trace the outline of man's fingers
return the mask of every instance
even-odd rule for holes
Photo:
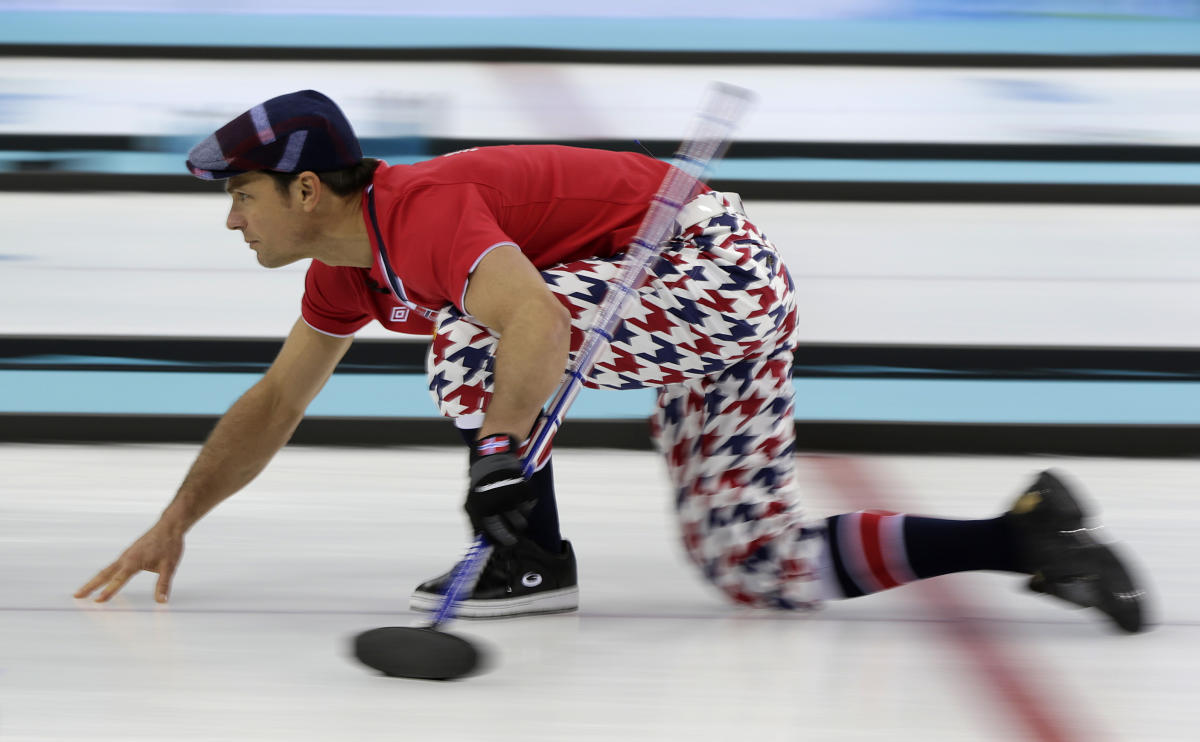
[[[122,570],[115,573],[109,580],[107,585],[96,599],[96,602],[106,602],[127,583],[138,570]]]
[[[116,571],[117,565],[114,563],[103,569],[98,573],[74,594],[74,598],[86,598],[101,585],[108,581],[111,575]]]
[[[160,603],[166,603],[168,599],[172,578],[177,565],[174,563],[166,561],[160,564],[158,569],[159,575],[156,585],[155,594],[155,600]]]

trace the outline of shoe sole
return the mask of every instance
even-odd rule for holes
[[[1125,632],[1135,633],[1141,631],[1145,625],[1141,604],[1146,592],[1138,588],[1125,563],[1112,544],[1094,541],[1092,561],[1096,563],[1102,582],[1108,586],[1097,603],[1090,606],[1083,606],[1070,599],[1050,593],[1038,584],[1043,575],[1035,575],[1028,585],[1032,591],[1051,595],[1077,606],[1097,608]],[[1046,522],[1056,531],[1063,532],[1085,528],[1085,520],[1093,516],[1088,507],[1065,483],[1051,472],[1046,470],[1014,506],[1014,513],[1030,512],[1041,507]]]
[[[456,605],[453,615],[457,618],[497,618],[569,612],[578,610],[578,587],[571,587],[530,595],[506,599],[480,600],[463,600]],[[443,596],[439,594],[418,592],[413,594],[409,604],[412,610],[424,612],[434,612],[441,607]]]
[[[1110,589],[1105,592],[1099,608],[1110,617],[1123,630],[1130,633],[1140,632],[1145,624],[1142,608],[1145,592],[1136,585],[1124,562],[1111,546],[1104,545],[1099,560],[1102,564],[1101,572]]]

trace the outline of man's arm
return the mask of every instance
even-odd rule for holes
[[[494,368],[493,394],[479,436],[507,432],[520,440],[528,435],[544,404],[560,382],[567,365],[570,341],[570,314],[555,298],[532,263],[514,246],[506,245],[494,249],[483,258],[472,273],[464,299],[464,309],[499,335]]]
[[[473,449],[468,475],[470,483],[465,508],[476,531],[485,533],[494,544],[514,545],[527,526],[527,517],[535,505],[536,495],[525,480],[516,447],[528,436],[545,402],[563,376],[569,355],[571,316],[548,289],[539,272],[515,246],[502,246],[485,255],[471,275],[463,307],[499,335],[493,372],[493,392],[477,442]]]
[[[353,338],[337,338],[317,332],[299,320],[293,327],[281,350],[263,378],[247,391],[224,414],[205,443],[177,493],[156,524],[112,564],[100,572],[76,593],[76,597],[86,597],[102,585],[106,585],[96,600],[104,603],[141,569],[160,574],[155,599],[164,603],[169,593],[170,582],[182,553],[183,535],[212,508],[250,483],[290,438],[312,399],[316,396],[350,346]]]
[[[303,417],[307,407],[324,385],[352,342],[352,338],[332,337],[315,331],[299,319],[263,378],[237,400],[218,422],[188,473],[175,498],[163,514],[163,519],[184,532],[220,502],[249,484],[286,443]]]

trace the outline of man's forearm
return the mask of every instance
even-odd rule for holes
[[[275,454],[288,440],[303,416],[303,410],[285,409],[261,382],[243,394],[222,417],[210,435],[188,473],[176,496],[161,516],[163,523],[182,532],[186,531],[215,506],[244,487],[259,474]]]
[[[564,311],[552,313],[531,311],[526,321],[519,321],[501,335],[497,347],[494,370],[493,393],[480,434],[507,433],[522,438],[528,434],[547,399],[559,384],[566,366],[570,343],[570,316]]]

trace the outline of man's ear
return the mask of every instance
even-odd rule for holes
[[[311,171],[303,171],[292,184],[302,209],[306,212],[310,213],[315,210],[323,194],[323,186],[317,174]]]

